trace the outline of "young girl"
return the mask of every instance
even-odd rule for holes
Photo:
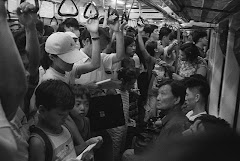
[[[121,68],[118,72],[118,79],[122,81],[122,82],[120,90],[116,90],[118,91],[116,92],[121,94],[121,96],[123,104],[123,109],[125,120],[125,125],[110,129],[107,130],[111,137],[113,141],[113,147],[114,161],[117,161],[121,159],[121,153],[123,152],[125,144],[127,131],[127,125],[129,118],[129,93],[128,91],[134,87],[134,83],[136,82],[137,76],[136,69],[134,68]]]

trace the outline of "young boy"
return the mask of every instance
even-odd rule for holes
[[[39,112],[38,118],[39,120],[36,126],[42,130],[47,136],[51,142],[53,151],[52,160],[64,161],[68,160],[72,158],[76,158],[76,154],[70,132],[67,128],[63,126],[68,115],[71,110],[73,109],[75,101],[74,95],[71,90],[69,86],[65,83],[59,80],[48,80],[42,82],[37,88],[35,93],[36,95],[36,105],[38,109],[38,114]],[[29,161],[45,161],[47,152],[46,144],[44,140],[40,135],[34,133],[30,135],[29,146]]]
[[[89,120],[86,116],[88,112],[89,107],[89,103],[90,95],[89,90],[83,86],[79,84],[74,84],[76,85],[72,85],[71,88],[75,96],[75,103],[74,108],[70,111],[70,115],[71,117],[74,121],[78,128],[78,130],[82,137],[84,141],[88,140],[90,137],[91,136],[90,131],[90,124]]]

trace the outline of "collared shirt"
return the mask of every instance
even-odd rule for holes
[[[51,79],[58,80],[60,80],[68,84],[73,84],[74,82],[75,77],[74,73],[75,73],[75,69],[74,67],[72,71],[74,72],[65,72],[67,73],[63,74],[55,70],[55,69],[51,67],[50,66],[43,75],[40,81],[38,82],[41,83],[43,81]]]
[[[158,141],[168,137],[179,136],[177,135],[182,135],[182,132],[189,128],[190,124],[190,123],[187,118],[182,111],[181,108],[176,108],[171,111],[165,116],[164,116],[162,120],[162,125],[163,123],[162,129],[158,138]]]
[[[193,121],[198,117],[204,114],[207,114],[206,111],[199,113],[195,115],[191,115],[193,114],[193,110],[189,111],[186,115],[186,117],[191,121]]]
[[[112,71],[113,64],[112,59],[113,61],[113,56],[115,56],[115,53],[110,54],[102,53],[101,54],[100,67],[97,69],[91,72],[85,74],[79,75],[76,76],[75,82],[77,84],[87,84],[104,80],[110,78],[111,78],[112,75],[109,76],[105,71]],[[73,68],[76,69],[78,65],[82,65],[86,63],[90,63],[91,62],[91,58],[86,55],[81,49],[80,51],[82,58],[81,60],[76,63],[75,63]]]

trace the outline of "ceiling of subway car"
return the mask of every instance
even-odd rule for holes
[[[185,18],[187,20],[191,20],[203,22],[216,23],[220,22],[222,20],[232,14],[239,11],[240,9],[240,0],[163,0],[173,11],[181,17]],[[154,2],[159,0],[147,0],[149,1],[153,1]]]

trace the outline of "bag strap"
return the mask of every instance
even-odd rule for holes
[[[32,125],[31,127],[30,125],[29,131],[30,129],[30,133],[34,133],[39,135],[44,141],[45,145],[45,161],[52,161],[53,155],[53,149],[52,144],[49,139],[48,137],[43,130],[39,128],[34,125]]]

